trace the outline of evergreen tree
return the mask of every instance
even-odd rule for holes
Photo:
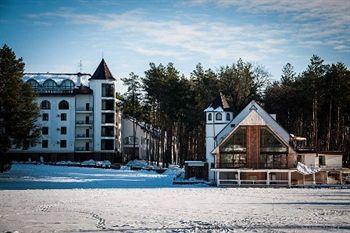
[[[124,78],[122,79],[123,83],[128,87],[127,91],[124,96],[123,101],[124,99],[123,111],[124,115],[132,118],[133,126],[133,147],[132,160],[137,159],[138,159],[138,155],[136,155],[136,127],[138,119],[142,119],[142,110],[140,102],[140,98],[141,94],[140,89],[141,88],[140,77],[134,73],[130,73],[128,78]]]
[[[5,44],[0,50],[0,158],[2,162],[6,152],[13,146],[20,148],[26,149],[36,141],[40,134],[35,122],[38,116],[38,108],[35,102],[35,94],[29,85],[24,83],[22,79],[25,65],[23,62],[22,58],[17,59],[15,53]],[[0,168],[2,172],[3,164],[0,160]]]

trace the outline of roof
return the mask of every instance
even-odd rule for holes
[[[78,88],[74,89],[74,93],[77,94],[92,94],[93,92],[93,90],[86,86],[82,85],[81,84]]]
[[[48,73],[25,73],[23,77],[23,79],[25,82],[31,79],[33,79],[39,83],[41,86],[46,80],[51,79],[57,83],[57,85],[60,85],[63,81],[68,79],[69,80],[73,81],[75,85],[76,86],[80,85],[79,82],[79,78],[81,82],[81,83],[85,85],[88,85],[88,80],[91,76],[91,74],[85,73],[52,73],[46,72]]]
[[[269,128],[283,141],[288,145],[290,137],[289,133],[281,126],[277,122],[274,118],[269,115],[261,106],[254,101],[251,101],[238,115],[219,132],[215,137],[217,143],[216,145],[220,146],[222,142],[226,140],[239,126],[246,125],[265,125]]]
[[[212,103],[211,103],[205,111],[212,111],[221,107],[224,111],[230,111],[231,109],[229,105],[225,96],[220,92],[219,95],[218,94]]]
[[[91,80],[115,80],[115,79],[112,75],[104,59],[102,59],[99,65],[90,79]]]

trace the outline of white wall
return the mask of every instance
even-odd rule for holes
[[[40,103],[44,100],[48,100],[51,105],[51,110],[40,110],[40,115],[41,115],[38,119],[37,123],[40,128],[45,126],[49,128],[48,135],[42,135],[38,142],[35,146],[28,149],[28,152],[74,152],[75,126],[75,96],[40,96],[35,99],[40,108]],[[59,101],[66,100],[69,104],[69,110],[59,110],[58,107]],[[61,126],[67,126],[67,135],[61,135],[60,130]],[[42,113],[49,113],[49,121],[42,121]],[[67,140],[67,148],[60,148],[60,140]],[[42,148],[41,141],[47,139],[48,141],[48,148]],[[67,121],[61,121],[61,113],[67,113]]]
[[[224,111],[220,108],[219,108],[212,111],[205,112],[206,120],[206,160],[209,164],[209,168],[214,164],[214,160],[215,158],[211,153],[215,147],[215,143],[214,136],[215,136],[232,120],[233,116],[234,115],[230,112],[226,112]],[[214,178],[214,172],[210,171],[209,172],[209,180],[213,180]],[[222,120],[217,120],[216,118],[216,114],[221,112],[222,116]],[[226,113],[230,113],[230,118],[228,121],[226,118]],[[212,120],[208,120],[208,115],[212,113]]]
[[[94,108],[93,112],[94,138],[94,151],[99,152],[101,152],[101,141],[102,111],[102,99],[114,99],[116,103],[116,98],[112,97],[102,97],[102,84],[104,83],[109,84],[113,84],[114,86],[115,91],[116,89],[116,81],[108,80],[96,80],[94,79],[89,82],[90,87],[93,91],[93,104]],[[116,148],[117,144],[115,139],[115,143],[114,147]],[[116,129],[117,128],[117,124],[115,123],[114,125]]]

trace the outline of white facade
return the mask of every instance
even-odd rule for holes
[[[25,153],[100,153],[121,154],[121,131],[120,112],[117,105],[118,101],[115,96],[116,92],[116,80],[112,77],[103,59],[93,75],[77,73],[78,74],[58,74],[46,73],[24,74],[24,81],[31,85],[37,94],[36,101],[40,110],[40,115],[37,121],[37,125],[41,128],[41,136],[37,144],[34,145],[26,150],[14,149],[11,151]]]
[[[213,107],[209,106],[208,108],[204,110],[206,119],[206,160],[208,163],[209,168],[211,168],[214,164],[215,163],[214,159],[214,155],[211,153],[217,145],[216,146],[216,142],[215,138],[223,129],[233,118],[233,113],[229,111],[226,111],[220,106],[214,109]],[[209,180],[214,180],[214,172],[209,170]]]

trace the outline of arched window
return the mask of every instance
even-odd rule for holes
[[[59,109],[69,109],[69,104],[66,100],[62,100],[59,104],[59,106],[58,104]]]
[[[62,85],[60,85],[63,90],[72,90],[74,87],[74,82],[72,80],[68,79],[64,80],[61,84]]]
[[[43,109],[51,109],[51,105],[49,101],[47,100],[43,100],[41,103],[40,108]]]
[[[209,113],[208,115],[208,119],[206,120],[211,121],[212,121],[212,113]]]
[[[57,87],[57,83],[55,81],[51,79],[47,79],[43,84],[43,87],[46,89],[55,89]]]
[[[217,113],[216,116],[216,120],[222,120],[222,114],[221,113]]]
[[[40,86],[38,82],[37,81],[33,79],[29,79],[26,83],[30,85],[31,85],[31,86],[34,90],[39,89],[39,85]]]
[[[230,113],[226,113],[226,121],[230,121],[231,119]]]

